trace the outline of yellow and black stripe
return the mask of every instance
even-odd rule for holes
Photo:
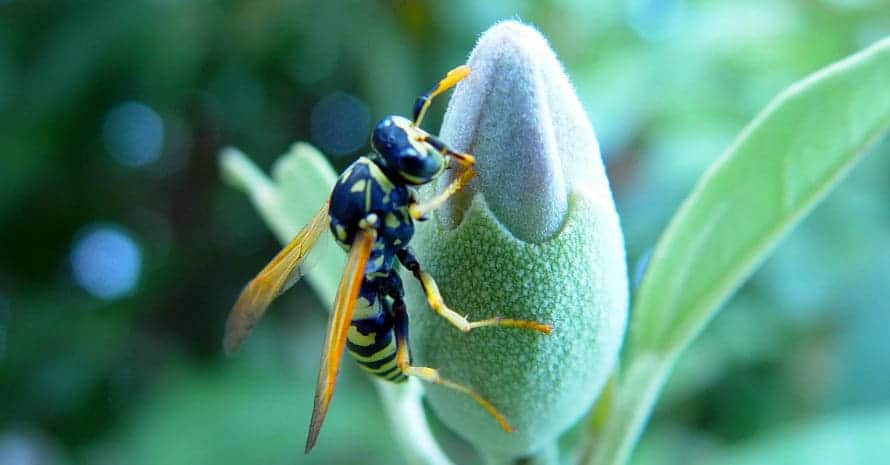
[[[375,305],[371,306],[366,305],[356,309],[356,314],[362,316],[353,320],[347,334],[346,348],[362,369],[373,376],[392,382],[403,382],[407,379],[397,366],[396,359],[397,348],[393,330],[392,317]],[[359,299],[359,304],[367,304],[367,300]]]

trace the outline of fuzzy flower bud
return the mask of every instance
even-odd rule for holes
[[[614,366],[623,336],[627,314],[627,278],[622,234],[593,129],[563,69],[545,39],[532,27],[508,20],[493,27],[481,37],[468,62],[473,72],[458,86],[448,108],[440,136],[455,148],[476,155],[478,178],[419,228],[413,244],[421,264],[436,279],[448,305],[473,320],[498,316],[544,322],[554,326],[550,335],[512,328],[481,328],[463,334],[426,308],[423,294],[409,285],[408,305],[412,312],[412,338],[416,363],[441,369],[443,376],[472,387],[498,407],[517,431],[506,434],[490,416],[464,395],[435,385],[427,390],[432,409],[446,424],[476,446],[485,457],[517,457],[544,448],[588,411]],[[423,196],[433,195],[435,189],[428,188]],[[451,181],[445,176],[438,189]]]

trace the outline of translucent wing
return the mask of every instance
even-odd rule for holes
[[[364,272],[376,235],[375,230],[360,231],[356,234],[338,289],[328,327],[318,375],[314,403],[305,450],[307,454],[314,446],[333,394],[348,331],[357,299],[364,277]]]
[[[299,231],[292,241],[283,249],[260,271],[258,275],[245,286],[228,317],[223,344],[225,352],[229,354],[236,352],[253,327],[265,312],[272,300],[292,286],[302,277],[303,269],[302,264],[307,254],[329,224],[328,207],[327,202],[304,228]]]

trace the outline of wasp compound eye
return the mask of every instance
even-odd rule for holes
[[[424,184],[439,176],[444,168],[444,158],[437,152],[424,150],[424,153],[420,153],[416,149],[412,148],[401,153],[398,160],[399,173],[404,178],[413,184]]]

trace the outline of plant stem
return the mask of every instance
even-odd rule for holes
[[[580,463],[587,465],[622,465],[626,463],[650,415],[652,409],[676,357],[644,352],[632,354],[629,363],[623,371],[619,383],[616,402],[601,430],[596,432],[594,441],[587,449]]]
[[[407,463],[427,465],[454,465],[447,457],[438,445],[429,428],[421,402],[422,389],[418,382],[412,379],[401,385],[378,381],[374,383],[384,404],[384,410],[389,419],[394,438],[403,452]]]
[[[299,225],[293,224],[283,207],[281,199],[276,187],[269,178],[240,151],[234,148],[225,148],[221,154],[221,163],[223,175],[228,181],[249,195],[258,210],[276,235],[285,242],[289,241],[299,229]]]

